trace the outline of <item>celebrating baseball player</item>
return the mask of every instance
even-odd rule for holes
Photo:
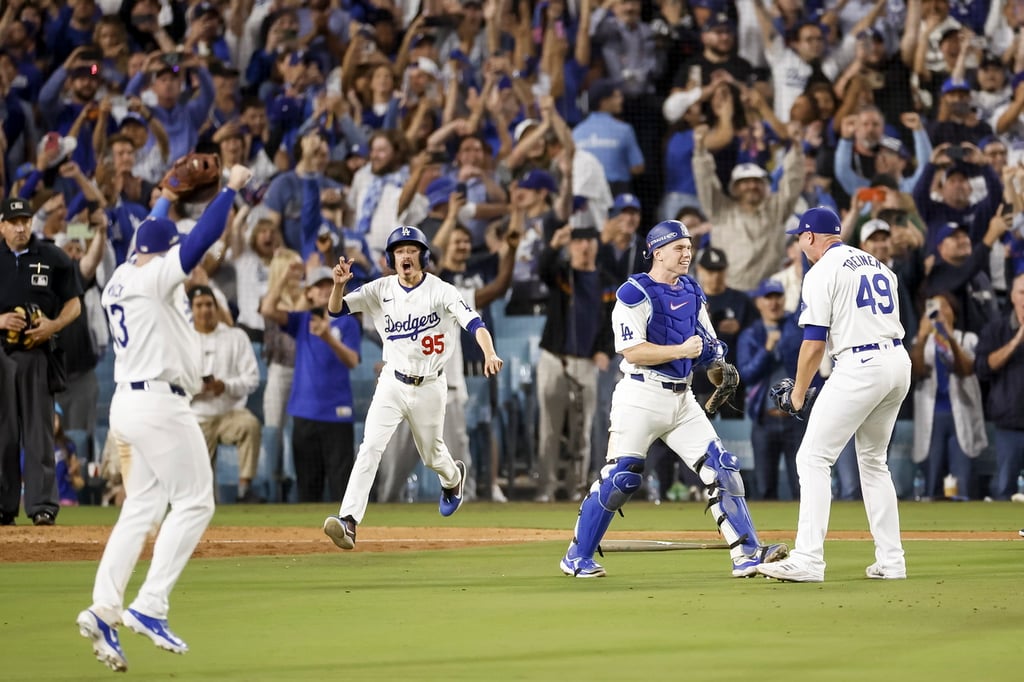
[[[700,477],[710,493],[709,506],[726,541],[730,544],[733,577],[754,576],[760,563],[783,559],[789,551],[784,544],[761,545],[744,497],[745,493],[736,457],[725,450],[708,418],[689,389],[693,367],[705,365],[723,393],[708,400],[721,404],[736,387],[739,378],[734,367],[724,362],[725,346],[715,337],[701,288],[687,273],[693,256],[691,236],[682,222],[671,220],[658,223],[647,235],[645,257],[654,260],[649,274],[634,274],[618,290],[612,320],[616,349],[624,358],[620,366],[625,376],[613,391],[607,463],[581,504],[574,537],[559,565],[564,574],[581,578],[605,577],[606,570],[592,558],[613,517],[641,486],[647,449],[659,437]]]
[[[900,406],[909,390],[912,364],[900,340],[904,335],[900,315],[896,275],[871,255],[841,242],[841,220],[833,210],[821,206],[806,211],[790,234],[798,235],[800,247],[812,265],[804,279],[799,323],[805,329],[795,379],[784,379],[771,389],[779,408],[809,422],[796,458],[801,490],[797,536],[794,551],[787,561],[758,567],[760,573],[776,579],[795,582],[823,582],[825,569],[823,546],[829,519],[831,496],[831,468],[846,443],[855,435],[863,498],[875,547],[875,562],[865,570],[869,579],[901,579],[907,576],[900,534],[896,493],[887,464],[887,450]],[[826,351],[834,358],[834,369],[817,398],[809,385]]]
[[[102,304],[108,318],[115,355],[114,379],[117,385],[110,407],[110,428],[120,453],[127,496],[98,567],[91,606],[76,618],[81,635],[91,640],[96,658],[115,671],[125,671],[128,664],[118,637],[117,625],[123,622],[128,628],[149,638],[158,647],[176,653],[185,653],[189,646],[169,629],[167,618],[170,593],[214,513],[212,472],[203,434],[190,407],[190,397],[201,389],[201,356],[198,336],[186,314],[189,307],[183,283],[210,247],[222,236],[236,192],[245,186],[253,173],[241,164],[230,169],[228,184],[208,206],[189,235],[180,238],[175,222],[159,216],[176,197],[166,186],[155,210],[136,231],[136,256],[116,269],[102,294]],[[132,606],[123,611],[124,592],[149,533],[162,521],[148,573]]]
[[[334,283],[327,310],[332,317],[362,311],[370,315],[383,342],[383,368],[365,420],[364,435],[338,515],[326,518],[322,529],[341,549],[354,549],[357,523],[361,523],[383,451],[401,420],[407,421],[423,463],[438,474],[443,487],[438,508],[442,516],[450,516],[461,507],[467,472],[464,462],[454,460],[442,439],[448,383],[443,372],[454,344],[459,342],[457,324],[473,335],[484,354],[484,375],[495,375],[504,363],[496,353],[490,333],[475,311],[467,305],[455,287],[424,271],[431,259],[426,235],[416,227],[400,226],[390,233],[385,246],[387,265],[398,273],[372,281],[346,295],[346,283],[352,279],[352,259],[340,258],[333,271]]]

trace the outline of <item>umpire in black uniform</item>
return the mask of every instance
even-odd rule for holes
[[[25,513],[37,525],[53,525],[59,508],[55,476],[54,443],[54,402],[51,384],[56,376],[51,367],[53,336],[80,315],[82,292],[68,256],[52,243],[41,240],[32,234],[30,225],[33,213],[27,201],[19,198],[7,198],[0,205],[0,303],[0,321],[4,350],[0,355],[0,516],[0,525],[12,525],[17,515],[23,477]],[[24,464],[21,470],[19,454],[24,449]]]

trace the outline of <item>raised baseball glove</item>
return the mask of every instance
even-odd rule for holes
[[[168,189],[176,194],[180,200],[192,202],[203,202],[212,199],[219,189],[221,178],[221,166],[219,156],[212,154],[190,153],[178,159],[164,176],[160,186]]]
[[[714,414],[732,397],[737,389],[740,379],[738,371],[734,365],[723,361],[716,361],[707,370],[707,376],[709,380],[716,388],[705,404],[705,409],[708,414]]]
[[[23,317],[27,326],[21,331],[11,330],[4,330],[2,338],[2,344],[5,350],[28,350],[37,345],[32,338],[27,336],[25,332],[37,325],[38,321],[42,316],[42,312],[38,305],[32,302],[16,306],[8,311]]]
[[[818,391],[814,386],[806,391],[804,402],[799,410],[795,409],[792,402],[792,394],[795,384],[794,380],[790,378],[785,378],[773,385],[770,390],[769,397],[774,400],[779,409],[801,420],[806,420],[810,413]]]

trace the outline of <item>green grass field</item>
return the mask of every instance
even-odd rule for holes
[[[782,584],[762,579],[737,580],[728,577],[728,554],[721,550],[609,554],[603,561],[610,575],[603,580],[571,580],[556,568],[565,542],[539,542],[515,546],[396,553],[330,552],[325,555],[195,560],[189,565],[172,597],[171,625],[192,647],[183,657],[156,650],[147,639],[122,631],[131,677],[149,680],[580,680],[1020,680],[1024,610],[1022,582],[1024,507],[1007,503],[902,504],[904,531],[1000,532],[1006,540],[906,541],[910,580],[868,581],[862,571],[873,559],[871,542],[831,540],[826,546],[827,576],[824,584]],[[89,603],[95,562],[0,564],[0,669],[3,680],[93,680],[115,675],[93,659],[88,642],[79,636],[73,619]],[[450,520],[442,520],[430,505],[370,506],[365,525],[430,526],[556,528],[569,532],[575,517],[574,505],[470,504]],[[649,531],[652,538],[668,538],[674,530],[708,530],[700,504],[640,504],[629,505],[612,529]],[[213,523],[226,526],[317,526],[332,508],[325,506],[221,507]],[[792,503],[753,503],[755,518],[766,539],[792,541],[797,511]],[[73,535],[75,525],[113,523],[116,509],[63,509],[60,526]],[[861,504],[838,503],[833,506],[832,529],[866,530]],[[148,563],[142,562],[129,589],[130,601]]]

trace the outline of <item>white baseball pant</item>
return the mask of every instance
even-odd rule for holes
[[[125,590],[149,534],[163,522],[155,543],[150,569],[131,608],[158,619],[167,618],[169,596],[214,513],[213,478],[204,438],[186,397],[170,393],[162,382],[150,382],[152,390],[140,391],[117,389],[111,402],[110,426],[121,457],[122,473],[127,496],[118,519],[109,538],[97,571],[92,609],[107,622],[120,622]]]
[[[910,387],[910,359],[903,347],[883,344],[880,350],[855,353],[848,351],[839,357],[831,375],[814,403],[805,434],[796,458],[800,484],[801,501],[796,542],[791,558],[812,572],[823,574],[826,566],[823,556],[831,503],[831,468],[850,438],[855,435],[862,493],[871,533],[874,538],[876,561],[881,567],[899,572],[905,570],[904,552],[901,543],[897,498],[887,463],[887,451],[899,409]]]

